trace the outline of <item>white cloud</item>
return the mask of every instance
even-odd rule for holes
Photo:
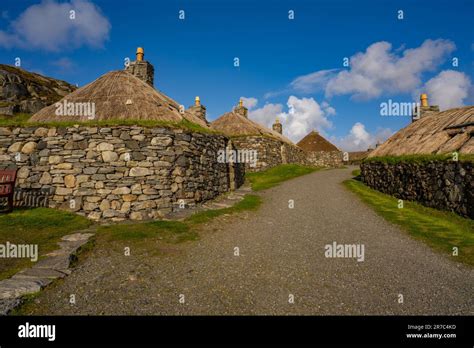
[[[251,97],[243,97],[243,96],[239,99],[242,99],[243,103],[243,104],[246,108],[250,109],[254,108],[257,104],[258,103],[258,99]]]
[[[468,76],[461,72],[450,70],[445,70],[426,82],[423,91],[428,94],[429,103],[433,105],[439,105],[441,110],[445,110],[450,108],[462,106],[464,105],[463,101],[469,96],[469,92],[473,87]]]
[[[265,126],[271,129],[272,124],[274,123],[276,118],[282,118],[284,115],[283,108],[283,104],[278,104],[267,103],[263,107],[249,111],[249,118],[256,122]]]
[[[103,16],[99,8],[94,4],[88,0],[72,0],[68,2],[59,3],[54,0],[44,0],[39,4],[30,6],[15,20],[10,23],[10,27],[8,31],[0,31],[0,47],[12,48],[17,47],[25,49],[39,49],[47,51],[59,51],[65,49],[74,49],[82,46],[101,47],[108,38],[111,25],[107,18]],[[70,11],[75,10],[75,19],[70,19]]]
[[[442,39],[434,40],[427,39],[423,42],[421,46],[410,49],[401,48],[392,50],[392,45],[388,42],[383,41],[374,43],[367,48],[365,52],[358,52],[350,58],[350,69],[337,72],[337,69],[322,70],[298,77],[290,83],[290,89],[298,92],[309,93],[319,91],[325,91],[326,97],[331,97],[335,95],[349,95],[358,100],[366,100],[376,98],[386,93],[400,93],[411,92],[421,85],[421,77],[422,73],[436,69],[455,48],[454,42]],[[266,96],[271,97],[279,92],[271,92]]]
[[[282,104],[276,104],[266,103],[263,107],[249,111],[249,118],[269,128],[270,128],[278,116],[283,126],[283,133],[294,142],[298,141],[315,128],[322,132],[326,129],[330,129],[333,123],[329,120],[329,116],[335,114],[335,109],[328,104],[323,102],[320,106],[313,98],[298,98],[294,96],[290,96],[287,102],[288,110],[284,113]]]
[[[320,89],[324,89],[330,80],[330,79],[334,77],[337,69],[331,69],[329,70],[322,70],[305,75],[298,77],[291,82],[290,85],[295,91],[306,93],[310,93]]]
[[[349,133],[345,136],[339,138],[337,137],[331,137],[330,140],[343,151],[364,151],[370,148],[375,148],[377,142],[382,143],[389,137],[394,133],[391,130],[386,128],[378,128],[374,134],[369,133],[366,129],[364,124],[357,122],[352,127]]]

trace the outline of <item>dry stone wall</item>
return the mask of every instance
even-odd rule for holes
[[[474,166],[472,162],[432,161],[424,163],[411,163],[403,162],[395,164],[389,164],[381,162],[364,162],[361,166],[361,180],[372,188],[404,200],[417,201],[427,206],[439,209],[452,211],[474,220]]]
[[[307,163],[313,166],[324,167],[338,167],[343,166],[343,153],[340,151],[314,151],[310,152],[307,152]]]
[[[306,159],[306,155],[302,149],[272,138],[260,136],[247,136],[243,137],[236,137],[231,140],[238,150],[255,150],[257,156],[255,165],[251,165],[251,163],[245,163],[245,170],[249,172],[256,172],[265,170],[281,164],[294,163],[303,164],[307,164]]]
[[[245,170],[248,172],[256,172],[265,170],[281,164],[285,164],[292,163],[311,166],[328,167],[339,167],[343,165],[343,153],[339,151],[334,151],[306,152],[299,147],[269,137],[255,136],[247,136],[243,137],[236,137],[231,140],[237,149],[251,150],[255,150],[257,155],[256,165],[252,166],[246,162]]]
[[[229,139],[221,135],[194,133],[178,129],[140,127],[136,126],[92,127],[75,126],[66,128],[47,128],[41,127],[19,128],[0,128],[0,168],[18,167],[16,186],[23,190],[39,190],[50,193],[49,207],[69,210],[96,220],[109,220],[118,221],[127,219],[138,220],[161,217],[170,211],[192,206],[215,197],[233,187],[238,187],[243,183],[245,170],[241,164],[218,163],[217,153],[229,144]]]

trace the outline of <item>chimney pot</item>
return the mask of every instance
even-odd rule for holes
[[[424,93],[420,95],[421,106],[425,107],[429,106],[428,102],[428,98],[427,94]]]
[[[142,47],[138,47],[136,53],[136,60],[139,61],[143,61],[144,55],[144,49]]]

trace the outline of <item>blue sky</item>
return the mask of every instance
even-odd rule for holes
[[[317,129],[345,150],[363,149],[411,122],[409,117],[380,117],[380,104],[390,99],[402,102],[413,102],[420,91],[429,92],[430,101],[437,102],[443,108],[473,104],[474,46],[472,23],[474,0],[442,1],[351,1],[347,0],[307,1],[255,1],[247,0],[208,1],[96,0],[48,1],[2,0],[0,11],[0,62],[13,65],[16,57],[20,57],[22,68],[82,85],[87,84],[110,70],[122,69],[125,57],[133,58],[137,46],[145,47],[145,59],[155,65],[155,87],[185,106],[191,105],[196,95],[200,96],[211,120],[228,111],[244,96],[250,109],[250,117],[269,126],[277,115],[282,119],[286,136],[296,141],[312,129]],[[76,22],[69,24],[68,9],[76,9]],[[344,57],[352,58],[350,66],[343,66]],[[185,10],[185,20],[178,19],[179,10]],[[239,57],[240,67],[234,67],[234,57]],[[288,18],[290,9],[294,11],[294,20]],[[453,57],[458,58],[458,66],[453,66]],[[399,10],[403,10],[403,19],[398,19]]]

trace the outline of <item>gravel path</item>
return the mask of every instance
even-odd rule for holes
[[[143,254],[126,257],[115,249],[97,249],[79,265],[72,275],[42,293],[33,309],[32,314],[308,314],[324,315],[335,314],[474,314],[474,270],[453,262],[410,237],[378,216],[339,183],[350,177],[350,169],[322,171],[294,179],[261,194],[265,202],[258,211],[219,219],[211,223],[201,235],[201,240],[172,246],[162,250],[165,254],[152,256]],[[359,262],[352,258],[326,258],[324,246],[333,242],[349,244],[365,244],[365,261]],[[68,304],[70,294],[76,294],[76,305]],[[294,209],[287,208],[290,198],[296,203]],[[235,247],[239,248],[240,256],[234,256]],[[399,294],[403,295],[403,304],[398,303]],[[184,294],[184,303],[180,303],[180,294]],[[290,303],[290,295],[294,295],[294,303]]]

